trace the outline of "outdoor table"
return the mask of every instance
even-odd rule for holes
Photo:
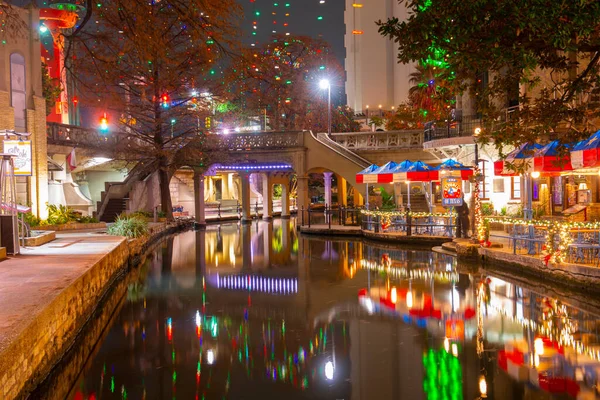
[[[569,245],[569,260],[571,256],[571,249],[576,250],[575,263],[579,260],[586,261],[585,252],[590,250],[590,259],[593,260],[595,254],[596,262],[597,266],[600,254],[600,244],[598,238],[600,234],[600,230],[596,229],[578,228],[572,228],[569,233],[577,235],[575,241]],[[587,234],[592,234],[592,239],[586,241],[585,236]]]

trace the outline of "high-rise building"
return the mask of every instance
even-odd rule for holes
[[[349,106],[357,112],[368,108],[375,109],[382,108],[386,110],[408,100],[409,76],[414,68],[411,64],[397,64],[397,49],[393,42],[379,33],[375,22],[379,20],[385,21],[389,18],[395,17],[401,20],[408,18],[408,11],[404,4],[399,4],[397,0],[345,0],[345,9],[344,18],[346,30],[345,35],[346,56],[345,60],[346,80],[346,92]]]

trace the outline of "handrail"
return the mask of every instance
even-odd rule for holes
[[[421,182],[421,187],[427,201],[429,208],[429,212],[431,213],[433,209],[432,199],[430,198],[430,194],[428,190],[427,190],[425,186],[425,182]]]
[[[364,168],[365,168],[372,164],[372,163],[365,159],[359,156],[355,153],[345,148],[334,141],[325,133],[318,133],[315,135],[311,130],[310,132],[311,136],[320,143],[327,147],[341,156],[347,159]]]
[[[100,205],[97,209],[97,217],[99,221],[108,205],[109,200],[113,198],[114,193],[117,192],[117,188],[125,187],[125,191],[128,193],[131,191],[134,177],[138,182],[140,177],[149,175],[148,174],[144,175],[144,171],[145,173],[150,164],[146,164],[142,165],[138,162],[129,172],[127,176],[123,182],[108,182],[108,190],[106,190],[104,198],[100,201]]]

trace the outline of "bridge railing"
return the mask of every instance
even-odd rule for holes
[[[77,126],[55,123],[47,123],[47,138],[49,144],[88,147],[105,147],[116,145],[119,141],[123,139],[123,135],[120,133],[103,134],[95,129],[85,128]]]
[[[352,151],[369,150],[384,150],[407,149],[423,149],[423,130],[407,130],[405,131],[390,131],[368,132],[332,133],[332,139],[345,148]]]
[[[233,133],[226,135],[210,135],[208,138],[208,143],[210,147],[232,151],[257,150],[264,150],[299,147],[304,147],[303,132],[299,131],[291,132],[265,132],[243,133]]]

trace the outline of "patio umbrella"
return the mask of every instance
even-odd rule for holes
[[[398,164],[394,170],[392,170],[393,177],[392,180],[393,183],[400,183],[406,181],[406,177],[405,173],[408,169],[413,163],[409,160],[405,160]]]
[[[377,183],[393,183],[393,170],[399,165],[393,161],[387,163],[373,172],[373,173],[377,175]]]
[[[357,173],[356,175],[356,179],[357,183],[376,183],[377,181],[377,176],[373,172],[380,168],[376,164],[372,164],[372,165]]]
[[[407,205],[410,209],[411,204],[410,201],[410,182],[429,182],[436,178],[436,172],[433,167],[421,161],[417,161],[408,165],[406,163],[404,168],[399,168],[394,172],[393,177],[394,178],[393,182],[406,182],[408,190]],[[429,207],[431,210],[431,203]]]
[[[373,172],[380,168],[375,164],[373,164],[356,174],[356,179],[357,183],[366,183],[366,193],[365,204],[367,209],[369,209],[369,190],[368,183],[377,183],[377,175]]]
[[[586,140],[584,140],[576,144],[571,150],[571,165],[573,169],[599,167],[600,165],[600,130]]]
[[[558,150],[561,144],[559,140],[554,140],[535,152],[533,163],[533,170],[542,173],[556,173],[562,171],[568,171],[572,170],[571,160],[569,154],[560,156]],[[564,146],[570,147],[568,144]]]
[[[534,152],[542,147],[540,144],[523,144],[506,156],[505,160],[501,160],[494,162],[494,174],[500,176],[516,176],[520,174],[509,168],[509,163],[518,166],[525,166],[527,170],[531,170],[533,166],[533,160]]]
[[[473,168],[466,166],[459,162],[453,159],[449,159],[438,166],[434,168],[437,175],[435,180],[439,180],[439,175],[445,171],[459,172],[462,180],[468,180],[473,174]]]

